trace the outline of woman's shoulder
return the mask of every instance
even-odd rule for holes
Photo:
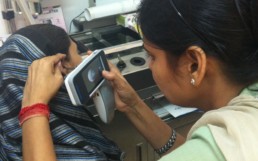
[[[245,160],[247,161],[258,160],[258,155],[254,149],[250,148],[251,147],[258,144],[257,136],[258,134],[258,100],[256,95],[252,95],[244,92],[230,101],[227,106],[221,108],[216,110],[210,111],[204,114],[195,124],[191,129],[187,138],[191,138],[194,134],[196,130],[203,126],[207,126],[210,130],[212,135],[218,146],[227,160]],[[239,153],[235,153],[236,150]]]

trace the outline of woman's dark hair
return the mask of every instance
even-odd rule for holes
[[[65,30],[57,26],[49,24],[38,24],[34,25],[31,25],[21,29],[14,33],[15,34],[19,34],[24,36],[31,40],[34,44],[48,56],[53,55],[59,53],[68,54],[70,45],[71,44],[70,39],[68,35]]]
[[[258,80],[258,0],[183,0],[164,0],[160,1],[154,0],[143,0],[140,6],[138,20],[143,34],[146,39],[169,53],[179,57],[189,46],[196,45],[202,48],[208,55],[213,56],[220,60],[223,65],[223,70],[228,77],[228,78],[237,83],[246,84],[252,83]]]

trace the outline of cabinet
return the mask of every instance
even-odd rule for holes
[[[110,138],[115,141],[122,150],[126,153],[125,157],[125,161],[154,161],[158,160],[159,156],[155,153],[153,149],[147,142],[138,132],[133,126],[123,113],[116,111],[114,120],[109,124],[104,124],[99,121],[101,128],[106,136]],[[195,121],[201,117],[202,113],[198,112],[195,112],[179,117],[175,119],[175,118],[170,117],[165,120],[164,121],[170,125],[172,127],[179,133],[184,136],[186,136],[191,127],[194,123]]]

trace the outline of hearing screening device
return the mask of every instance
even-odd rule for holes
[[[65,79],[65,85],[72,103],[74,106],[84,105],[88,102],[91,97],[95,105],[100,118],[104,123],[110,123],[114,116],[115,102],[113,93],[113,89],[109,83],[102,75],[102,71],[105,70],[109,71],[109,66],[105,54],[103,50],[95,50],[92,54],[87,57],[70,73],[69,73]]]

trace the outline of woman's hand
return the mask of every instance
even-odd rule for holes
[[[136,106],[141,100],[137,93],[136,92],[121,74],[120,72],[113,64],[109,63],[110,71],[103,71],[103,77],[110,81],[114,89],[114,92],[117,109],[122,112],[127,112],[125,111],[130,110]]]
[[[28,72],[28,76],[24,90],[22,103],[22,107],[30,106],[31,105],[37,103],[43,103],[47,104],[56,93],[59,89],[63,82],[63,77],[61,71],[62,69],[61,60],[65,58],[65,54],[57,54],[57,55],[41,58],[43,59],[35,60],[29,68]]]

